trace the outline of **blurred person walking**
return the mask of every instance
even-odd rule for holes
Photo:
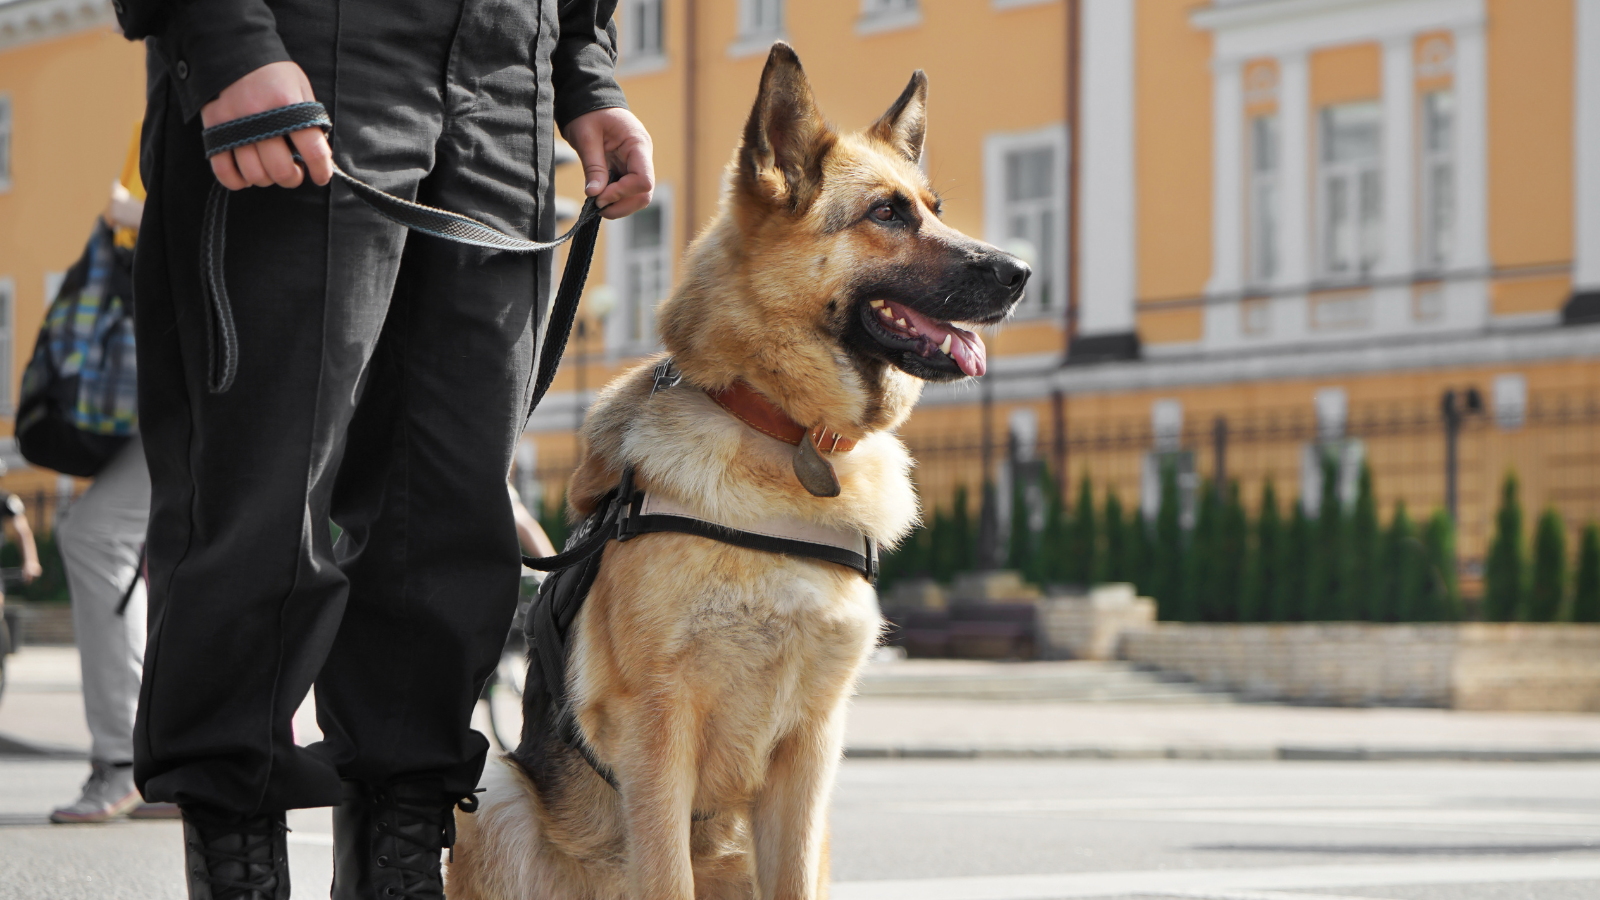
[[[142,817],[175,816],[172,804],[143,804],[133,782],[133,729],[146,637],[146,601],[138,570],[149,515],[150,483],[140,441],[136,434],[111,456],[88,489],[59,519],[55,532],[70,592],[75,639],[79,653],[86,720],[91,734],[90,775],[76,801],[53,810],[49,818],[56,823],[96,823],[129,813]],[[100,219],[111,233],[113,249],[104,288],[126,302],[132,280],[132,253],[143,208],[144,189],[137,173],[137,129],[122,176],[112,187],[110,201]]]

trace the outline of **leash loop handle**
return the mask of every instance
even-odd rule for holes
[[[601,217],[595,198],[588,198],[570,230],[551,241],[534,241],[510,234],[471,217],[397,197],[358,179],[333,162],[333,174],[374,211],[402,227],[456,243],[509,253],[548,252],[571,240],[573,244],[551,312],[528,413],[548,391],[576,318],[576,308],[588,275]],[[208,299],[209,351],[208,391],[218,395],[230,389],[238,373],[238,340],[224,275],[225,228],[229,190],[214,182],[205,209],[201,255],[202,285]],[[332,123],[323,104],[309,100],[211,126],[201,133],[207,159],[244,146],[314,127],[331,133]]]

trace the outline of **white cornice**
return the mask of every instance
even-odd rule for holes
[[[0,53],[20,46],[105,26],[116,22],[111,0],[0,0]]]
[[[1216,60],[1239,60],[1357,42],[1376,41],[1432,30],[1459,29],[1482,25],[1485,15],[1485,0],[1243,0],[1233,3],[1216,3],[1200,8],[1189,17],[1194,26],[1214,33]]]

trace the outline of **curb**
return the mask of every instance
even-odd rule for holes
[[[62,760],[85,760],[89,758],[86,751],[75,748],[36,743],[0,733],[0,759],[39,759]]]
[[[898,746],[848,746],[843,753],[847,759],[1013,759],[1252,761],[1438,762],[1443,761],[1494,762],[1600,762],[1600,748],[1463,748],[1459,747],[1415,748],[1327,746],[1229,747],[1223,746],[958,746],[922,745]]]

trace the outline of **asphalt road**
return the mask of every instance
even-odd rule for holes
[[[1600,765],[1536,764],[1292,763],[851,760],[842,766],[833,815],[832,850],[835,900],[1046,900],[1074,897],[1137,899],[1205,896],[1222,900],[1590,900],[1600,896]],[[80,762],[0,760],[0,900],[182,899],[179,829],[171,822],[124,822],[103,826],[49,826],[43,816],[52,805],[73,796],[86,766]],[[330,872],[327,812],[293,813],[291,855],[297,897],[325,896]]]

